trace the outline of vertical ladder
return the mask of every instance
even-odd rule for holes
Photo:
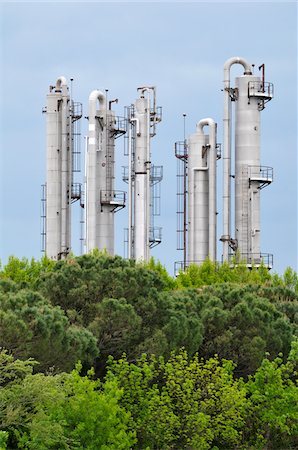
[[[242,241],[240,244],[240,249],[243,257],[248,259],[250,251],[250,233],[249,220],[250,222],[249,212],[250,208],[249,207],[250,197],[249,182],[248,165],[243,165],[242,168],[242,180],[241,187],[242,209],[242,221],[241,223],[242,227],[241,231]]]

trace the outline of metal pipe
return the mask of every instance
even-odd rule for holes
[[[221,239],[223,242],[223,257],[224,261],[228,261],[229,245],[229,241],[231,237],[231,231],[230,233],[231,223],[231,149],[230,112],[230,69],[233,64],[241,64],[244,68],[244,75],[252,75],[252,70],[251,65],[244,59],[240,57],[232,57],[225,62],[224,67],[224,103],[223,126],[223,141],[224,146],[223,165],[224,174],[223,175],[223,235]]]
[[[61,192],[62,197],[61,216],[61,257],[65,256],[68,252],[67,243],[67,225],[68,193],[67,195],[69,170],[68,163],[68,143],[67,120],[67,97],[63,91],[62,96],[62,122],[61,120],[62,125],[61,136],[62,140],[61,147]]]
[[[146,145],[147,149],[146,172],[147,172],[146,187],[147,205],[146,214],[146,243],[147,241],[146,250],[146,261],[149,261],[150,255],[150,224],[150,201],[151,197],[150,192],[150,176],[151,166],[150,143],[150,92],[148,89],[147,108],[147,141]]]
[[[139,135],[140,131],[139,119],[134,117],[130,119],[128,131],[128,257],[130,260],[133,256],[132,239],[132,140],[131,127],[132,123],[136,123],[136,134]]]
[[[67,85],[67,81],[65,77],[64,76],[60,76],[60,78],[59,76],[56,82],[56,89],[60,89],[63,86]]]
[[[84,136],[85,142],[85,148],[84,155],[85,153],[84,164],[84,215],[84,219],[83,240],[83,254],[86,254],[87,236],[87,221],[88,207],[87,194],[88,196],[87,187],[88,167],[88,140],[89,140],[88,136]]]

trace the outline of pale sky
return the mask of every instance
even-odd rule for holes
[[[5,264],[9,255],[40,258],[40,186],[45,180],[46,151],[45,118],[41,112],[46,103],[48,88],[61,74],[69,80],[73,76],[73,99],[83,103],[84,116],[88,115],[88,95],[94,89],[109,90],[109,98],[118,98],[119,102],[114,109],[117,115],[123,115],[124,106],[132,104],[137,97],[137,87],[144,85],[155,85],[157,89],[157,102],[163,109],[163,119],[152,142],[152,163],[164,166],[164,179],[161,186],[162,202],[161,216],[155,219],[155,225],[163,227],[163,242],[151,252],[173,274],[174,262],[182,259],[182,253],[176,250],[176,160],[174,156],[174,142],[183,139],[183,113],[187,114],[186,121],[186,135],[193,133],[197,122],[204,117],[212,117],[218,124],[218,142],[222,142],[223,88],[223,64],[231,56],[241,56],[255,65],[255,74],[262,63],[266,64],[266,80],[274,83],[275,97],[261,114],[261,165],[274,167],[274,182],[261,193],[261,252],[274,254],[274,271],[281,272],[289,265],[297,270],[297,2],[291,2],[41,2],[1,2],[1,24],[0,28],[1,48],[1,158],[0,257]],[[127,227],[127,208],[116,214],[116,251],[123,257],[123,228]],[[123,139],[118,139],[116,155],[117,169],[116,189],[128,190],[121,180],[121,166],[127,164],[123,151]],[[218,240],[222,232],[222,159],[218,163]],[[74,252],[79,255],[78,213],[74,217]],[[87,130],[87,119],[81,119],[82,151]],[[241,66],[233,66],[231,79],[241,75]],[[217,259],[221,260],[222,246],[219,242]]]

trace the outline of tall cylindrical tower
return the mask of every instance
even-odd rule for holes
[[[223,260],[229,260],[229,248],[234,252],[238,252],[239,256],[247,261],[247,265],[258,264],[266,257],[260,252],[260,192],[262,188],[271,183],[273,176],[272,168],[261,166],[260,161],[260,113],[264,108],[266,102],[273,98],[273,87],[271,83],[265,82],[265,69],[263,64],[259,69],[263,68],[262,77],[252,75],[252,67],[243,58],[233,57],[226,61],[224,68],[224,175],[223,216],[224,222],[222,239],[223,243]],[[235,234],[233,239],[231,232],[231,164],[232,156],[231,145],[232,141],[231,134],[231,113],[232,103],[235,103],[235,176]],[[241,77],[237,77],[235,89],[230,86],[230,69],[233,64],[241,64],[244,68],[244,73]],[[265,263],[272,267],[272,255],[267,254]]]
[[[261,111],[268,94],[265,89],[266,87],[260,77],[246,75],[236,78],[235,125],[235,236],[239,252],[242,258],[247,260],[248,264],[259,264],[261,260],[260,235],[261,228],[260,219],[260,194],[261,188],[272,181],[272,169],[270,172],[267,167],[261,166],[260,157],[260,133],[261,129],[260,119]]]
[[[136,100],[134,117],[138,124],[138,133],[136,133],[135,142],[134,169],[134,181],[135,185],[134,194],[134,256],[136,260],[142,260],[147,261],[149,258],[149,238],[150,216],[150,127],[150,110],[149,95],[147,99],[142,93],[141,97]]]
[[[87,253],[94,249],[105,250],[112,255],[114,254],[114,216],[115,204],[114,177],[114,139],[115,117],[113,112],[107,108],[106,97],[101,91],[95,90],[89,95],[89,132],[86,171],[86,244]],[[99,109],[97,109],[97,103],[99,103]]]
[[[216,161],[217,157],[216,152],[216,124],[212,119],[208,118],[200,121],[197,125],[196,133],[190,136],[187,143],[188,147],[188,258],[189,262],[193,262],[202,263],[208,256],[212,260],[216,261]],[[208,124],[210,131],[210,135],[205,135],[203,129]]]
[[[70,211],[70,197],[71,187],[70,183],[72,167],[71,122],[70,110],[71,110],[70,98],[65,77],[59,77],[55,86],[50,86],[50,92],[47,96],[46,116],[47,118],[47,170],[46,193],[46,247],[45,249],[47,256],[53,259],[60,259],[64,257],[69,253],[71,244],[70,227],[71,214]]]
[[[133,105],[127,108],[128,115],[127,119],[129,127],[128,140],[128,175],[124,175],[123,180],[128,182],[128,207],[129,211],[128,226],[128,257],[141,261],[148,261],[150,257],[150,249],[161,242],[161,227],[154,227],[154,217],[159,214],[158,200],[160,199],[159,190],[156,188],[162,179],[162,166],[151,166],[151,151],[150,147],[151,139],[156,133],[156,124],[161,121],[161,108],[156,106],[156,88],[153,86],[144,86],[137,89],[140,95]]]
[[[236,78],[237,99],[235,103],[235,211],[235,235],[238,245],[238,249],[242,257],[251,259],[251,254],[260,255],[260,193],[258,181],[250,181],[251,168],[260,169],[260,112],[257,98],[248,99],[248,87],[249,83],[260,82],[260,78],[252,76],[243,76]]]

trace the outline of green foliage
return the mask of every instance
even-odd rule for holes
[[[8,436],[9,436],[7,432],[4,431],[0,431],[0,450],[6,450],[7,448],[7,444]]]
[[[95,251],[90,254],[78,257],[70,256],[65,260],[55,263],[45,259],[40,263],[11,259],[7,267],[2,272],[1,291],[5,297],[13,297],[20,306],[25,292],[19,288],[28,283],[30,290],[40,291],[32,298],[36,309],[41,311],[40,293],[48,301],[41,312],[33,312],[38,315],[34,322],[32,315],[16,314],[15,307],[1,312],[0,326],[5,330],[4,345],[13,351],[18,350],[17,355],[27,357],[31,355],[38,359],[52,352],[41,345],[35,335],[29,338],[33,324],[42,328],[44,334],[48,328],[47,339],[58,338],[53,330],[58,327],[62,344],[61,327],[67,329],[66,347],[77,349],[65,369],[70,367],[77,358],[81,358],[88,345],[87,327],[97,339],[97,353],[102,356],[97,361],[97,374],[104,373],[106,360],[109,354],[118,357],[125,351],[129,359],[135,359],[143,353],[169,356],[170,352],[184,346],[191,356],[198,351],[201,356],[209,358],[216,353],[222,358],[233,359],[237,364],[236,374],[244,376],[254,373],[267,350],[275,358],[280,351],[287,357],[292,337],[298,330],[298,306],[296,290],[297,273],[288,268],[283,277],[273,275],[264,267],[248,269],[244,262],[236,261],[219,265],[207,260],[201,266],[191,265],[185,273],[179,273],[176,281],[168,275],[164,267],[152,259],[147,263],[140,264]],[[34,353],[28,339],[36,342]],[[17,284],[7,278],[10,273],[13,279],[19,280]],[[63,351],[61,360],[66,360]],[[59,344],[56,353],[60,352]]]
[[[127,429],[130,416],[119,404],[122,394],[115,380],[108,382],[103,385],[98,381],[94,381],[88,377],[81,377],[79,373],[81,367],[79,366],[69,374],[50,375],[38,374],[28,374],[22,379],[5,387],[0,393],[0,428],[5,431],[4,438],[9,434],[9,448],[37,449],[93,449],[97,448],[106,449],[129,449],[135,441],[134,433]]]
[[[40,284],[40,289],[44,294],[53,304],[61,306],[65,311],[72,310],[76,310],[83,324],[87,325],[93,320],[96,313],[97,304],[106,298],[110,298],[119,299],[124,298],[130,303],[139,303],[144,300],[149,296],[154,296],[159,291],[163,289],[164,284],[157,273],[148,270],[142,267],[137,267],[134,261],[128,261],[124,260],[118,256],[113,257],[103,254],[99,255],[95,252],[91,254],[59,261],[54,267],[52,271],[41,277]]]
[[[140,266],[144,267],[157,273],[160,277],[164,283],[164,289],[169,290],[175,289],[176,285],[176,280],[168,274],[168,273],[165,267],[158,261],[156,261],[152,256],[149,261],[150,262],[140,264]]]
[[[105,299],[97,305],[96,316],[89,326],[89,328],[98,339],[98,346],[100,354],[108,356],[108,355],[112,354],[117,357],[121,356],[124,348],[128,349],[135,345],[138,340],[141,333],[141,319],[136,313],[134,308],[124,299],[117,300],[115,299]]]
[[[229,282],[230,283],[247,284],[251,283],[260,285],[269,282],[271,279],[271,275],[267,268],[263,265],[257,268],[257,267],[248,268],[245,261],[239,261],[235,258],[229,262],[224,262],[221,264],[213,262],[208,259],[201,265],[191,264],[186,270],[179,273],[177,277],[176,282],[178,288],[187,288],[194,287],[199,288],[203,286]],[[278,275],[275,279],[279,280]]]
[[[9,256],[8,262],[0,272],[0,279],[9,279],[17,283],[23,287],[27,286],[36,287],[42,274],[46,273],[52,270],[55,265],[55,262],[46,257],[42,257],[40,261],[36,261],[33,257],[30,262],[27,258],[20,259],[13,256]]]
[[[290,353],[287,362],[283,365],[282,358],[278,357],[274,360],[264,359],[260,367],[247,383],[247,388],[250,398],[251,406],[250,415],[248,419],[251,428],[255,430],[254,435],[249,434],[246,439],[250,441],[254,448],[263,448],[286,449],[297,448],[298,444],[298,397],[297,380],[298,358],[298,342],[294,341],[291,352]]]
[[[207,287],[199,293],[203,300],[203,306],[200,312],[204,329],[204,339],[199,351],[202,356],[208,358],[217,353],[220,357],[233,360],[237,366],[236,372],[238,376],[247,376],[258,368],[266,352],[270,352],[273,358],[282,352],[287,356],[289,352],[291,343],[295,330],[295,326],[290,317],[285,314],[285,310],[268,295],[273,289],[256,285],[238,285],[225,283],[220,285]],[[296,299],[296,308],[298,307],[297,298]]]
[[[187,296],[182,292],[169,290],[171,279],[162,266],[152,260],[149,264],[150,268],[143,264],[137,264],[133,261],[126,261],[119,257],[112,257],[94,252],[91,254],[58,262],[51,272],[43,275],[40,284],[40,291],[55,305],[60,305],[73,323],[82,324],[88,327],[98,339],[98,350],[102,357],[99,363],[99,373],[109,353],[118,358],[125,350],[130,358],[136,358],[144,352],[169,355],[170,351],[184,345],[195,352],[202,341],[202,327],[200,318],[195,315],[195,307],[192,298]]]
[[[297,406],[297,341],[290,345],[298,330],[298,276],[290,267],[282,277],[270,273],[265,266],[249,270],[244,263],[237,260],[219,265],[208,260],[200,266],[192,265],[174,280],[160,263],[153,260],[141,264],[95,251],[90,254],[78,257],[71,255],[65,260],[56,263],[45,258],[40,261],[12,258],[0,272],[0,346],[7,348],[0,352],[0,448],[49,449],[163,449],[240,450],[273,448],[282,450],[298,447]],[[95,355],[95,372],[85,376],[80,375],[81,366],[70,373],[56,373],[62,370],[71,370],[78,358],[83,361],[84,371],[92,362]],[[108,355],[112,355],[105,383],[94,379],[105,372]]]
[[[26,289],[17,290],[13,282],[0,281],[0,346],[12,352],[15,357],[22,358],[32,357],[40,362],[39,371],[55,365],[56,369],[70,370],[79,358],[91,362],[97,351],[95,337],[85,328],[70,324],[69,320],[59,306],[52,306],[50,302],[42,297],[39,293]]]
[[[36,364],[39,364],[32,358],[24,361],[16,359],[3,348],[0,352],[0,388],[4,387],[15,382],[19,382],[19,381],[24,379],[27,375],[32,374],[33,369]]]
[[[233,380],[232,372],[233,366],[226,361],[222,366],[217,358],[213,358],[205,363],[199,359],[197,355],[189,361],[185,350],[176,355],[173,354],[166,363],[163,358],[156,359],[153,355],[148,360],[145,355],[134,364],[129,364],[126,358],[116,361],[110,360],[110,367],[107,378],[111,380],[115,377],[124,391],[121,403],[132,415],[132,426],[137,432],[138,442],[135,448],[150,448],[175,449],[188,448],[209,449],[213,446],[224,449],[233,448],[241,438],[247,404],[243,382]]]

